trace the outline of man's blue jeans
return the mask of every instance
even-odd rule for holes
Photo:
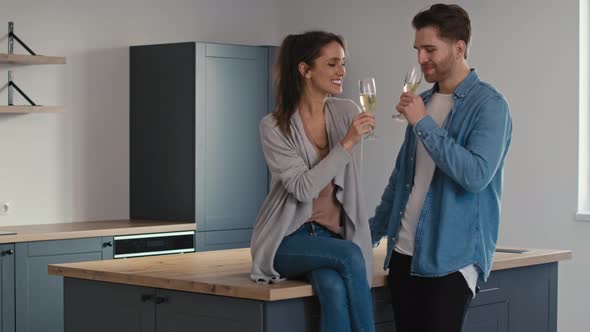
[[[347,240],[343,240],[340,236],[313,222],[308,222],[303,225],[295,232],[284,238],[275,256],[274,267],[281,276],[290,279],[308,279],[319,299],[321,310],[320,326],[322,332],[369,331],[374,331],[374,326],[371,291],[367,281],[364,258],[360,249],[357,245]]]

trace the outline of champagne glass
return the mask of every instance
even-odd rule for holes
[[[417,91],[419,86],[422,79],[422,73],[420,67],[417,65],[413,65],[407,72],[405,77],[403,89],[404,92],[411,92],[415,94]],[[393,115],[392,114],[392,118],[398,121],[403,122],[407,121],[402,114],[398,113]]]
[[[364,78],[359,81],[360,95],[360,100],[361,106],[364,112],[374,112],[376,104],[376,95],[375,82],[373,76],[368,78]],[[369,140],[373,140],[377,138],[374,134],[372,128],[371,131],[363,138]]]

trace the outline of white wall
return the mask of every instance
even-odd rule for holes
[[[493,84],[503,92],[510,104],[514,126],[513,143],[505,171],[505,190],[499,244],[521,247],[569,249],[574,250],[574,260],[560,264],[559,285],[559,332],[590,331],[587,322],[587,302],[590,292],[585,279],[590,273],[590,223],[574,221],[577,201],[578,41],[578,0],[550,1],[527,0],[459,1],[470,14],[474,33],[469,62],[471,66],[477,68],[481,78]],[[280,18],[282,35],[318,28],[338,32],[347,39],[349,50],[349,70],[345,85],[345,94],[356,99],[356,81],[363,76],[375,76],[378,90],[377,127],[378,141],[365,143],[365,188],[370,209],[377,203],[391,170],[403,137],[403,127],[389,119],[399,95],[404,72],[410,59],[414,61],[412,18],[415,13],[434,2],[409,0],[367,0],[362,2],[347,0],[327,0],[318,5],[314,0],[301,0],[283,5]]]
[[[378,87],[378,141],[366,143],[366,192],[370,208],[377,203],[402,140],[403,126],[390,120],[390,115],[400,92],[402,77],[409,63],[415,59],[410,21],[414,13],[432,3],[421,0],[366,0],[362,2],[348,0],[266,0],[126,0],[78,1],[0,0],[0,31],[5,31],[9,20],[15,21],[17,34],[39,53],[67,56],[66,66],[17,66],[15,80],[37,103],[66,105],[66,112],[60,114],[0,115],[0,201],[10,200],[14,206],[9,216],[0,216],[0,225],[64,222],[128,217],[128,102],[128,45],[196,40],[240,44],[277,44],[285,34],[319,28],[342,33],[349,43],[349,74],[345,86],[345,95],[356,97],[356,81],[362,76],[375,75]],[[474,35],[469,62],[478,70],[481,77],[495,85],[504,93],[510,103],[514,122],[513,144],[506,167],[500,245],[574,250],[574,261],[560,263],[559,300],[559,332],[588,331],[586,301],[590,294],[584,280],[590,273],[590,223],[573,221],[576,208],[577,140],[578,0],[496,0],[459,1],[472,15]],[[3,86],[9,65],[0,65],[0,90]],[[0,32],[0,52],[5,52],[6,34]],[[0,91],[0,104],[6,104],[6,89]]]
[[[0,217],[0,225],[34,224],[79,221],[129,217],[129,142],[129,81],[128,46],[133,45],[187,41],[205,41],[254,45],[276,44],[277,10],[274,0],[113,0],[89,1],[0,0],[0,53],[7,53],[8,20],[15,21],[15,33],[38,54],[67,56],[67,65],[29,66],[0,65],[0,105],[7,105],[6,85],[7,69],[12,68],[15,82],[37,103],[48,105],[65,105],[65,113],[54,114],[0,115],[0,201],[12,201],[10,215]],[[15,44],[15,53],[25,53],[25,49]],[[25,100],[19,97],[14,103],[25,104]]]

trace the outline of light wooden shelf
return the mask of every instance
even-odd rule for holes
[[[12,106],[2,105],[0,108],[0,114],[8,114],[15,113],[13,114],[22,113],[54,113],[63,112],[64,108],[61,106],[38,106],[18,105]]]
[[[66,58],[58,56],[31,55],[23,54],[12,54],[0,53],[0,63],[21,64],[66,64]]]

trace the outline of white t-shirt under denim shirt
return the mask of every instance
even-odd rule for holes
[[[416,144],[414,182],[402,218],[395,246],[395,250],[403,255],[413,256],[416,231],[417,226],[424,201],[432,180],[436,166],[419,139]],[[426,106],[427,113],[434,119],[438,126],[442,125],[452,109],[453,103],[453,94],[445,94],[435,93]],[[475,265],[471,264],[459,270],[464,277],[469,288],[474,296],[478,275]]]

